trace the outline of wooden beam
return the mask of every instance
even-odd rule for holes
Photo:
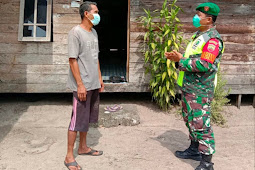
[[[241,103],[242,94],[238,94],[237,99],[237,103],[236,104],[238,109],[240,109]]]
[[[253,95],[253,106],[255,109],[255,95]]]
[[[130,7],[130,3],[131,5],[130,1],[132,0],[128,0],[128,12],[127,27],[127,55],[126,70],[126,79],[128,83],[130,81],[130,77],[129,73],[130,73],[129,69],[130,55],[130,12],[131,14]]]

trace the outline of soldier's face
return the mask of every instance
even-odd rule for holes
[[[210,17],[206,17],[208,16],[204,13],[200,11],[197,11],[197,15],[199,16],[201,20],[200,19],[200,23],[203,27],[204,24],[204,26],[209,25],[211,25],[212,21],[212,18]]]

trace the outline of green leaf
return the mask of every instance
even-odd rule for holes
[[[155,43],[151,43],[151,47],[152,47],[154,51],[156,47],[156,44]]]
[[[160,51],[156,51],[155,54],[156,55],[160,54],[161,52]]]
[[[166,64],[166,60],[168,60],[164,57],[165,58],[161,58],[161,62],[162,64]]]
[[[163,41],[163,37],[160,37],[160,43],[164,42]]]
[[[170,46],[172,42],[171,40],[168,40],[168,46]]]
[[[174,46],[175,46],[178,51],[179,49],[179,45],[178,47],[177,43],[174,42]]]
[[[170,96],[166,95],[166,102],[169,103],[169,97]]]
[[[171,77],[172,73],[172,72],[170,68],[168,68],[167,72],[168,70],[168,76]]]
[[[163,36],[164,38],[170,31],[170,29],[168,29]]]
[[[154,54],[153,62],[155,62],[159,57],[158,56]]]
[[[153,65],[153,70],[156,71],[157,71],[158,67],[158,65]]]
[[[147,63],[149,59],[148,55],[149,53],[149,51],[146,51],[145,56],[145,63]]]
[[[155,87],[158,83],[156,80],[153,84],[153,87]]]
[[[159,92],[156,92],[156,97],[158,97]]]
[[[144,8],[144,12],[148,15],[149,15],[148,11],[145,9]]]
[[[167,52],[168,51],[168,47],[166,46],[164,51]]]
[[[175,20],[178,22],[180,22],[180,21],[176,16]]]
[[[178,29],[178,25],[176,23],[174,31],[175,35],[177,34]]]
[[[176,72],[174,72],[173,77],[176,81],[178,77]]]
[[[175,42],[176,38],[175,34],[172,34],[173,39]]]
[[[164,81],[167,74],[165,71],[162,75],[162,83]]]
[[[161,59],[160,57],[157,61],[157,64],[159,64],[161,60]]]
[[[168,58],[167,60],[167,68],[170,68],[170,64],[171,62]]]
[[[171,88],[170,91],[171,96],[175,97],[175,94],[173,90]]]
[[[173,62],[171,63],[173,68],[177,68],[175,66],[175,62]]]
[[[149,32],[146,32],[144,36],[144,41],[146,41],[149,34]]]
[[[161,96],[163,96],[166,90],[166,89],[165,85],[162,89]]]
[[[166,83],[167,90],[169,90],[170,84],[170,82],[168,80]]]

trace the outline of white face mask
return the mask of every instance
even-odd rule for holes
[[[101,19],[99,14],[92,14],[94,18],[95,19],[90,20],[93,25],[95,26],[99,24],[100,20]]]
[[[201,26],[206,26],[208,25],[201,25],[200,22],[202,20],[207,18],[211,18],[209,17],[200,18],[197,14],[193,17],[193,25],[197,28]]]

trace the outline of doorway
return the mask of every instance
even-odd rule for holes
[[[128,21],[129,15],[129,0],[94,0],[97,4],[101,18],[100,24],[97,26],[95,28],[98,34],[99,42],[99,51],[100,49],[99,58],[103,81],[106,83],[116,83],[127,82],[127,73],[128,43],[128,38],[129,32],[128,34],[129,19]]]

